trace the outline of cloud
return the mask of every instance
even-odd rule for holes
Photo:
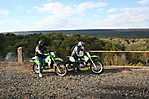
[[[100,27],[118,27],[116,28],[120,27],[121,29],[121,27],[125,28],[128,27],[126,28],[135,27],[147,27],[147,24],[145,23],[149,22],[149,16],[148,11],[149,13],[149,7],[137,7],[133,8],[124,8],[118,9],[120,8],[114,8],[107,10],[108,14],[106,18],[105,16],[105,19],[99,22],[101,23],[99,24],[103,24],[98,26]]]
[[[80,27],[84,26],[84,20],[79,19],[81,18],[75,17],[69,17],[65,18],[67,17],[62,17],[54,15],[52,16],[48,16],[44,18],[36,23],[31,26],[33,26],[37,29],[73,29],[82,28]]]
[[[71,5],[67,5],[63,3],[56,1],[53,0],[46,4],[44,4],[39,7],[38,8],[39,11],[43,12],[48,13],[48,16],[45,17],[34,24],[34,28],[41,29],[80,29],[99,28],[135,28],[148,27],[149,20],[149,16],[148,11],[149,13],[149,7],[147,6],[141,6],[139,5],[148,1],[142,0],[138,1],[140,2],[138,6],[134,7],[122,8],[116,8],[110,7],[108,3],[104,1],[85,1],[78,4]],[[100,15],[99,9],[102,9],[105,8],[104,11],[105,14],[103,18],[99,17],[104,15]],[[91,14],[87,16],[87,14],[89,10],[94,10],[93,14]],[[94,15],[96,15],[96,17],[94,20]]]
[[[55,27],[59,28],[62,23],[63,25],[63,22],[65,23],[67,22],[64,22],[66,20],[64,18],[59,16],[54,15],[52,16],[48,16],[37,22],[33,25],[35,27],[40,29],[47,28],[55,28]]]
[[[138,4],[143,5],[149,5],[149,0],[139,0],[138,3]]]
[[[86,2],[80,3],[77,7],[77,9],[83,12],[89,9],[92,9],[106,7],[108,4],[105,2],[98,2],[100,1],[96,2],[88,1]]]
[[[55,0],[56,1],[52,0],[52,1],[50,0],[49,2],[38,7],[35,7],[41,12],[47,12],[54,15],[68,16],[81,14],[82,16],[82,13],[86,13],[84,12],[90,9],[95,9],[102,8],[108,5],[107,4],[105,1],[93,1],[95,2],[91,1],[81,2],[80,4],[68,5],[65,4],[57,1]]]
[[[9,11],[5,9],[0,9],[0,16],[5,16],[9,14]]]
[[[46,4],[44,4],[40,7],[38,7],[38,10],[43,12],[47,12],[52,14],[55,15],[61,15],[59,16],[63,15],[68,16],[73,14],[73,8],[69,6],[67,6],[59,2],[50,2]]]
[[[33,26],[35,26],[37,28],[42,28],[42,29],[46,27],[49,29],[49,28],[51,29],[55,28],[54,29],[66,28],[69,29],[74,27],[77,28],[84,26],[85,25],[83,24],[88,22],[84,22],[86,21],[81,19],[85,19],[81,17],[87,17],[85,16],[88,12],[88,10],[92,10],[101,9],[107,6],[108,5],[107,2],[103,1],[98,1],[100,0],[94,1],[88,1],[82,2],[78,4],[71,5],[67,5],[63,3],[59,2],[55,0],[56,1],[51,1],[46,4],[44,4],[38,7],[35,7],[39,10],[37,11],[48,13],[48,16],[35,23]]]

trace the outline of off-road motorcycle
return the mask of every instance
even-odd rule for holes
[[[66,62],[65,61],[65,66],[66,66],[68,71],[71,70],[77,71],[79,67],[79,71],[81,68],[89,67],[89,68],[93,73],[100,74],[103,70],[103,65],[100,61],[98,56],[94,55],[91,56],[89,52],[85,52],[85,55],[83,57],[76,60],[75,59],[74,57],[70,56],[68,56]]]
[[[44,61],[41,68],[40,69],[41,74],[43,71],[44,70],[54,69],[56,74],[60,76],[65,76],[67,73],[67,69],[63,63],[63,59],[62,59],[58,57],[56,57],[55,52],[49,52],[46,54],[45,55]],[[32,56],[31,62],[33,63],[32,68],[34,72],[35,73],[39,73],[39,67],[40,61],[39,61],[37,56],[33,57]]]

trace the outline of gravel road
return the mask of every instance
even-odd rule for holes
[[[149,99],[149,69],[144,69],[138,68],[140,69],[134,68],[136,69],[129,68],[125,69],[119,68],[106,68],[102,74],[98,75],[92,74],[91,72],[87,71],[83,71],[80,73],[76,74],[72,72],[68,73],[69,74],[64,77],[60,77],[51,72],[52,73],[46,72],[44,73],[44,77],[40,79],[37,75],[32,72],[30,65],[18,66],[20,65],[10,64],[1,64],[0,67],[0,99],[8,98],[23,99],[76,99]]]

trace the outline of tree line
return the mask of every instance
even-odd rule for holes
[[[33,56],[34,56],[34,50],[37,43],[39,39],[45,40],[48,44],[48,50],[56,51],[56,54],[61,57],[65,59],[65,57],[70,55],[72,50],[73,46],[77,44],[78,41],[82,41],[85,42],[85,47],[90,50],[111,50],[116,51],[121,50],[119,51],[130,50],[148,50],[149,48],[149,40],[147,39],[138,39],[118,38],[102,38],[94,36],[88,35],[82,35],[78,33],[72,34],[58,33],[38,34],[20,35],[16,35],[13,33],[8,33],[6,34],[0,34],[0,58],[3,59],[5,58],[8,52],[16,53],[16,49],[21,46],[22,48],[23,46],[24,53],[24,57],[28,59],[29,58]],[[144,65],[146,62],[147,57],[143,57],[145,56],[143,54],[127,53],[124,55],[125,60],[123,59],[123,55],[120,55],[120,53],[116,54],[117,53],[93,53],[99,55],[102,61],[107,65],[117,64],[121,64],[125,65],[129,64],[133,65],[134,64],[139,64]]]

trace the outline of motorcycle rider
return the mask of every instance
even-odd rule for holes
[[[44,60],[46,56],[44,55],[47,50],[47,45],[45,41],[41,40],[39,40],[37,45],[35,49],[35,57],[36,55],[38,59],[40,64],[39,64],[38,68],[39,70],[39,77],[42,77],[41,68],[43,64]]]
[[[84,44],[85,46],[84,42],[80,41],[79,41],[77,45],[73,48],[73,50],[71,54],[72,58],[73,56],[77,64],[76,65],[78,71],[80,71],[80,66],[79,68],[80,63],[79,62],[83,59],[85,52]]]

